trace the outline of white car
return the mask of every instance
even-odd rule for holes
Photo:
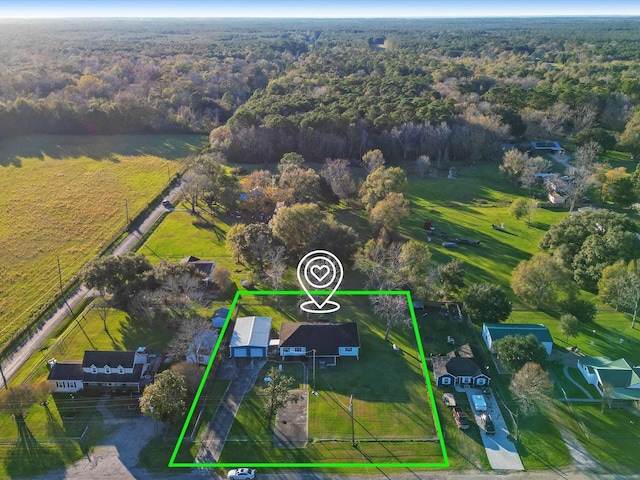
[[[256,469],[244,468],[236,468],[238,469],[233,469],[228,472],[227,477],[230,480],[253,480],[256,475]]]

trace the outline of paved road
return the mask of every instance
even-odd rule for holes
[[[31,355],[35,353],[46,339],[52,334],[68,315],[70,309],[74,310],[90,292],[86,287],[80,286],[67,297],[65,303],[45,320],[41,324],[37,330],[15,351],[5,359],[2,368],[7,381],[18,371]],[[125,253],[133,248],[142,236],[158,219],[166,209],[160,203],[142,222],[139,226],[120,243],[111,254],[118,255]],[[172,202],[177,198],[181,186],[179,184],[164,198]],[[0,389],[4,388],[3,382]]]

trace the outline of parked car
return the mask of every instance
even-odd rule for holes
[[[453,407],[452,412],[455,421],[458,428],[464,430],[469,429],[469,422],[467,417],[463,410],[458,407]]]
[[[162,204],[165,208],[169,209],[173,208],[173,206],[170,201],[166,200],[164,200],[163,199]]]
[[[493,421],[490,415],[485,413],[483,413],[480,417],[486,434],[491,435],[495,434],[495,426]]]
[[[466,413],[463,411],[461,407],[456,406],[452,408],[452,412],[453,416],[459,418],[463,417],[467,417]]]
[[[230,480],[251,480],[255,479],[256,475],[256,469],[244,468],[236,468],[238,469],[233,469],[228,472],[227,477]]]

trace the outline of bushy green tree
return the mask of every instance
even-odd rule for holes
[[[559,288],[567,288],[570,282],[570,277],[569,273],[560,263],[550,256],[543,254],[536,254],[528,260],[520,262],[514,270],[512,274],[511,286],[515,294],[522,298],[522,299],[535,305],[536,310],[540,307],[543,302],[551,302],[556,300]]]
[[[569,314],[565,314],[560,317],[559,325],[559,329],[562,334],[566,336],[566,340],[568,344],[569,337],[575,337],[579,334],[581,326],[578,318],[573,315]]]
[[[493,284],[485,283],[476,283],[470,285],[463,299],[464,305],[464,309],[474,323],[497,323],[506,320],[511,313],[512,309],[511,301],[509,302],[505,292],[499,287]]]
[[[300,154],[296,152],[290,152],[284,154],[280,160],[278,167],[278,169],[281,174],[291,169],[300,168],[305,161],[304,157]]]
[[[168,424],[173,424],[181,420],[187,412],[187,390],[186,381],[184,375],[172,370],[166,370],[156,375],[153,384],[146,387],[142,396],[139,401],[140,407],[143,414],[147,416]]]
[[[385,198],[390,193],[403,193],[406,188],[407,182],[407,178],[405,173],[400,167],[380,167],[369,174],[359,190],[360,200],[369,213],[375,207],[377,203]]]
[[[409,215],[409,203],[404,197],[403,193],[390,192],[385,198],[379,201],[369,213],[369,221],[375,233],[378,233],[384,229],[388,233],[395,233],[400,222]]]
[[[526,336],[518,335],[506,336],[494,342],[492,348],[501,364],[508,370],[512,372],[518,372],[526,363],[531,362],[538,364],[543,364],[546,360],[546,351],[544,347],[532,333]]]
[[[113,294],[113,303],[120,306],[126,303],[128,299],[142,287],[145,273],[151,272],[152,267],[147,258],[140,254],[123,254],[125,255],[99,257],[88,264],[83,270],[81,276],[83,282],[88,288],[97,290],[104,296],[108,294]]]

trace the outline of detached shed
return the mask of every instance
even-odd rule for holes
[[[536,338],[544,347],[548,355],[551,355],[553,346],[553,340],[549,331],[544,325],[540,324],[491,324],[483,323],[482,337],[489,351],[493,352],[493,342],[505,337],[506,336],[527,336],[532,333]]]
[[[234,358],[266,358],[268,351],[271,327],[271,318],[267,317],[242,317],[237,319],[230,343],[230,356]]]

